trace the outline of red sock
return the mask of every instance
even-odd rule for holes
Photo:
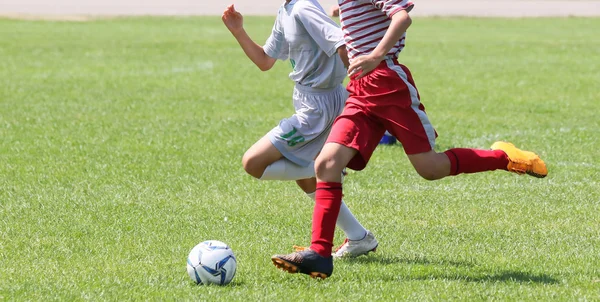
[[[451,165],[450,175],[457,175],[463,173],[474,173],[499,169],[507,170],[508,158],[505,152],[501,150],[487,150],[460,148],[454,148],[444,152],[449,158]]]
[[[331,257],[336,221],[339,213],[342,200],[342,184],[335,182],[317,182],[316,199],[312,221],[312,237],[310,249],[327,258]]]

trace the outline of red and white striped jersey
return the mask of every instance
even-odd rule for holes
[[[410,11],[414,5],[412,1],[406,0],[337,0],[340,7],[340,19],[350,60],[354,59],[358,56],[370,54],[377,46],[382,39],[388,28],[391,23],[391,17],[396,13],[402,10]],[[399,52],[404,48],[405,44],[406,32],[389,52],[386,57],[391,58],[396,58]]]

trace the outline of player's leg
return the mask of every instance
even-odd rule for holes
[[[308,159],[314,159],[321,151],[335,120],[343,110],[348,94],[345,88],[341,85],[328,91],[315,91],[299,86],[295,87],[294,102],[297,106],[296,114],[287,121],[293,128],[288,128],[283,124],[279,125],[289,130],[279,135],[286,138],[286,144],[280,144],[278,148],[289,154],[289,158]],[[367,237],[368,231],[359,223],[343,201],[336,224],[346,235],[349,240],[357,241]],[[298,183],[311,199],[315,199],[315,183],[303,180]],[[366,253],[370,250],[361,250],[362,245],[350,256],[358,256]],[[370,244],[376,243],[375,237],[371,236]]]
[[[321,153],[315,163],[315,168],[317,176],[317,190],[315,196],[315,207],[313,213],[313,223],[312,230],[311,249],[323,256],[331,255],[333,247],[334,227],[333,222],[338,222],[340,214],[344,215],[349,209],[342,203],[342,171],[355,156],[358,152],[357,150],[335,142],[330,142],[325,145]],[[368,232],[361,226],[362,238],[351,238],[357,241],[361,239],[371,239],[372,237],[367,238]],[[357,251],[356,256],[359,254],[365,254],[376,248],[377,243],[374,239],[374,245],[369,249],[362,251]],[[336,255],[340,256],[344,254]]]
[[[347,257],[356,257],[367,254],[377,249],[378,242],[373,233],[367,230],[358,220],[351,211],[343,200],[342,201],[338,217],[336,221],[336,226],[342,230],[346,236],[344,241],[335,251],[332,255],[336,258]],[[297,181],[298,185],[303,189],[312,200],[316,202],[316,178],[301,180]],[[306,247],[300,246],[294,246],[297,252],[306,249]]]
[[[342,256],[355,257],[367,254],[372,251],[377,247],[378,243],[373,234],[364,228],[352,213],[344,201],[342,201],[336,224],[346,235],[346,241],[336,250],[335,257]],[[309,102],[316,106],[310,106],[318,108],[321,115],[320,120],[321,123],[316,123],[317,127],[313,129],[321,132],[319,141],[323,144],[326,142],[320,138],[325,138],[329,135],[331,127],[344,108],[348,97],[348,92],[341,84],[338,88],[329,93],[312,95],[306,97],[314,100]],[[327,121],[327,127],[319,128],[319,124]],[[316,200],[316,192],[310,197]],[[336,169],[336,173],[340,169]]]
[[[245,171],[250,175],[258,179],[262,177],[267,167],[276,161],[282,158],[282,154],[275,148],[267,136],[265,136],[260,139],[246,151],[242,158],[242,164]]]
[[[282,153],[275,147],[268,134],[254,144],[252,147],[247,150],[242,159],[242,163],[245,171],[254,177],[263,180],[292,180],[305,179],[314,177],[314,163],[310,162],[306,165],[299,165],[283,157]]]
[[[309,198],[314,199],[314,195],[316,190],[316,179],[317,178],[313,177],[312,178],[296,180],[296,184],[306,193]],[[313,169],[314,172],[314,167]],[[313,165],[314,166],[314,162]]]
[[[341,116],[336,121],[326,144],[317,158],[315,165],[317,176],[316,202],[313,214],[311,249],[286,255],[273,255],[272,260],[277,267],[293,273],[300,272],[316,277],[327,278],[333,271],[333,263],[330,256],[332,251],[335,223],[340,210],[342,194],[341,172],[346,166],[356,170],[362,170],[366,165],[385,130],[382,125],[376,124],[363,112],[361,108],[352,104],[347,104]]]
[[[321,92],[314,94],[300,91],[295,89],[294,98],[297,105],[295,114],[288,118],[284,119],[265,136],[256,143],[247,151],[242,160],[244,168],[249,174],[261,180],[295,180],[298,185],[311,199],[315,199],[316,182],[315,178],[314,159],[321,150],[333,123],[335,119],[343,108],[347,95],[346,91],[341,85],[335,89],[327,92]],[[341,211],[336,223],[352,243],[349,256],[358,256],[367,253],[377,245],[377,241],[358,221],[343,201]]]
[[[405,89],[398,89],[394,94],[396,99],[406,105],[389,108],[382,108],[379,113],[386,121],[386,126],[394,136],[398,138],[404,147],[409,159],[419,175],[428,180],[434,180],[463,173],[474,173],[501,169],[519,173],[526,173],[538,177],[544,177],[547,173],[546,167],[542,160],[534,153],[520,150],[508,143],[499,142],[493,145],[491,150],[463,148],[454,148],[442,153],[438,153],[433,150],[435,143],[436,133],[428,118],[424,107],[420,101],[418,92],[408,68],[395,62],[387,64],[390,70],[394,71],[400,80],[399,85]]]
[[[509,143],[503,142],[495,142],[490,150],[467,148],[456,148],[450,149],[441,154],[431,150],[425,153],[409,154],[408,157],[417,172],[424,178],[428,180],[434,180],[443,178],[447,176],[452,176],[464,173],[474,173],[497,170],[505,170],[521,174],[525,173],[535,177],[542,178],[547,175],[547,169],[545,164],[535,153],[521,150]]]
[[[505,152],[501,150],[488,150],[461,148],[454,148],[442,153],[438,153],[432,150],[423,153],[413,154],[408,154],[409,159],[419,175],[428,180],[434,180],[443,178],[447,176],[465,173],[474,173],[499,169],[506,169],[509,163],[509,160]]]
[[[312,237],[310,249],[286,255],[275,255],[271,258],[275,266],[291,273],[302,273],[307,274],[314,278],[320,278],[324,279],[330,276],[333,271],[332,250],[335,225],[342,203],[342,192],[341,175],[346,163],[350,161],[357,151],[335,143],[328,143],[323,148],[316,161],[317,174],[326,178],[317,182],[316,200],[313,215]],[[323,169],[331,169],[331,172],[323,171]]]
[[[314,161],[310,162],[308,166],[300,166],[283,157],[280,151],[271,143],[271,140],[266,135],[253,145],[245,154],[242,160],[244,169],[251,175],[262,180],[295,180],[297,184],[307,195],[310,199],[315,200],[316,182],[314,168]],[[345,203],[342,203],[341,211],[336,223],[345,234],[351,244],[357,245],[349,252],[345,249],[340,252],[340,255],[347,254],[350,256],[358,256],[367,253],[377,245],[376,239],[360,224]],[[369,239],[364,241],[360,239]]]
[[[343,231],[346,236],[345,242],[336,250],[335,257],[343,257],[341,256],[355,257],[366,254],[375,249],[378,243],[374,236],[370,231],[366,230],[354,215],[343,200],[342,201],[339,214],[336,221],[336,225]],[[301,189],[314,201],[316,201],[316,178],[297,180],[296,182]],[[297,247],[300,251],[304,247]]]

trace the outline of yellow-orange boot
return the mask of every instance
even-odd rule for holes
[[[494,143],[491,147],[492,150],[502,150],[508,155],[509,163],[507,167],[508,171],[514,172],[520,174],[527,174],[539,178],[544,178],[548,173],[547,168],[543,160],[541,160],[539,156],[533,152],[521,150],[517,148],[511,143],[498,141]]]

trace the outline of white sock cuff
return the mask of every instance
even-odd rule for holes
[[[304,167],[296,164],[284,158],[274,162],[266,168],[262,175],[260,179],[263,180],[297,180],[310,178],[315,177],[314,165],[314,161],[309,164],[309,166]]]

